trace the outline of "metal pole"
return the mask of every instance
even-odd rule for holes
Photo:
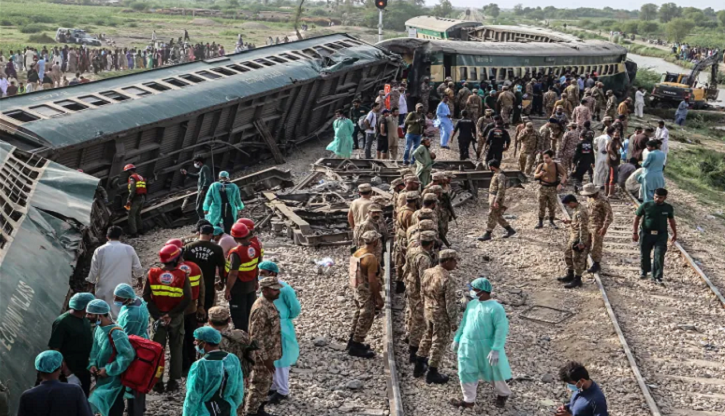
[[[379,15],[378,34],[378,42],[382,42],[383,40],[383,10],[381,9],[379,9]]]

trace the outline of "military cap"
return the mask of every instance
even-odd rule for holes
[[[607,90],[606,93],[606,95],[613,95],[613,91],[611,90]]]
[[[436,224],[430,219],[421,219],[418,224],[418,229],[421,231],[431,230],[435,230],[436,228]]]
[[[605,116],[602,120],[603,122],[608,121],[613,121],[613,118],[610,116]]]
[[[379,196],[374,196],[370,199],[374,202],[373,203],[377,204],[381,207],[387,204],[388,200],[385,197],[381,196],[377,195]]]
[[[396,187],[396,186],[404,184],[403,180],[401,178],[397,178],[390,182],[391,187]]]
[[[416,103],[415,109],[417,110],[419,108],[424,108],[424,105],[422,103],[418,103],[417,105]]]
[[[598,193],[599,191],[599,187],[595,184],[591,183],[587,183],[589,184],[584,185],[582,190],[579,194],[586,196],[590,196]]]
[[[438,235],[435,231],[429,230],[425,230],[427,231],[421,231],[420,234],[420,241],[431,242],[436,240],[438,236]]]
[[[491,109],[486,109],[485,112],[486,116],[487,115],[493,114],[494,111]]]
[[[433,193],[426,193],[423,198],[423,202],[436,202],[438,201],[438,197]]]
[[[420,181],[417,176],[413,176],[408,176],[405,178],[405,182],[420,183]]]
[[[534,126],[532,122],[527,122],[526,125],[526,127],[531,127],[533,128]]]
[[[361,192],[370,192],[372,191],[372,187],[371,186],[369,183],[363,183],[365,184],[360,184],[358,187],[358,191]]]
[[[577,127],[577,123],[575,122],[569,122],[568,125],[568,127]]]
[[[419,217],[418,215],[419,220],[426,219],[432,219],[434,215],[433,214],[433,210],[432,210],[428,208],[423,208],[419,210]]]
[[[220,306],[214,306],[208,310],[209,319],[216,322],[220,322],[228,320],[230,317],[230,313],[228,308]]]
[[[374,204],[370,204],[368,208],[368,212],[382,212],[382,208],[377,204],[373,203]]]
[[[278,282],[280,281],[276,278],[278,277],[269,276],[259,280],[259,286],[262,288],[281,289],[283,286]]]
[[[439,185],[432,185],[427,189],[430,191],[434,193],[441,192],[443,191],[443,188]]]
[[[442,262],[449,259],[456,259],[458,258],[457,253],[455,250],[447,249],[443,249],[445,250],[441,250],[439,254],[439,258],[440,262]]]
[[[435,180],[445,179],[446,177],[445,172],[441,171],[437,171],[437,172],[432,173],[432,179]]]
[[[406,193],[406,200],[410,201],[412,200],[416,200],[420,198],[420,193],[417,191],[410,191]]]
[[[367,244],[371,243],[379,239],[381,236],[378,232],[373,230],[370,230],[363,233],[362,238],[363,242]]]

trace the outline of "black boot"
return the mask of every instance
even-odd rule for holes
[[[505,404],[508,398],[508,396],[497,396],[495,401],[494,403],[495,407],[500,408],[504,408],[505,406]]]
[[[574,280],[574,271],[572,270],[567,270],[567,272],[566,276],[556,278],[560,282],[568,283]]]
[[[503,237],[504,238],[508,238],[516,234],[516,230],[514,229],[510,226],[509,226],[505,228],[507,232]]]
[[[600,271],[601,270],[600,263],[598,262],[593,262],[592,266],[586,271],[589,273],[596,273]]]
[[[257,413],[254,415],[261,416],[274,416],[276,415],[266,412],[266,411],[264,408],[264,407],[266,403],[262,403],[258,409]],[[247,416],[252,416],[248,414]]]
[[[550,217],[549,222],[550,226],[555,229],[558,229],[558,227],[555,223],[554,221],[555,219],[554,217]]]
[[[376,355],[374,352],[367,349],[365,347],[362,343],[355,342],[353,341],[350,348],[348,352],[348,355],[363,358],[368,358],[366,359],[372,358]]]
[[[403,281],[397,281],[396,284],[396,288],[395,293],[400,294],[404,293],[405,291],[405,285]]]
[[[535,229],[539,229],[543,228],[543,218],[539,218],[539,221],[537,226],[535,226]]]
[[[417,357],[416,355],[419,347],[409,346],[409,363],[414,364],[416,361]]]
[[[446,383],[449,379],[448,375],[441,374],[437,371],[439,370],[435,367],[429,367],[426,376],[426,384],[442,384]]]
[[[349,351],[353,343],[353,337],[352,334],[349,338],[346,348],[346,351]],[[370,345],[368,344],[360,344],[364,346],[364,348],[369,350],[370,349]]]
[[[426,372],[427,368],[426,359],[423,357],[416,357],[413,375],[416,378],[422,377]]]
[[[479,237],[478,240],[481,241],[486,241],[491,240],[492,236],[491,233],[492,232],[486,231],[483,236]]]
[[[575,276],[573,280],[564,286],[566,289],[574,288],[582,286],[582,283],[581,276]]]
[[[273,393],[270,397],[269,395],[268,402],[271,404],[279,404],[282,400],[286,400],[288,397],[287,395],[283,395],[277,392]]]

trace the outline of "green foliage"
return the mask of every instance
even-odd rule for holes
[[[623,24],[622,27],[623,31],[628,34],[635,33],[633,34],[638,34],[639,32],[638,33],[639,22],[635,20],[631,20],[633,21],[628,21]]]
[[[55,43],[55,39],[51,37],[44,33],[39,33],[41,34],[35,34],[31,35],[28,37],[28,41],[32,43],[39,43],[44,44]]]
[[[659,14],[660,19],[663,23],[667,23],[675,18],[680,17],[682,13],[681,8],[674,3],[665,3],[660,7]]]
[[[42,25],[38,24],[29,24],[20,28],[20,32],[25,34],[29,34],[38,33],[48,29],[48,28]]]
[[[725,10],[722,10],[717,13],[717,18],[722,26],[725,26]]]
[[[138,24],[135,22],[130,22],[132,23],[128,23],[128,27],[130,27],[134,28],[138,27]]]
[[[649,68],[638,68],[634,84],[637,88],[644,87],[646,91],[651,91],[656,83],[660,82],[661,74]]]
[[[725,50],[725,36],[715,33],[700,33],[687,36],[684,40],[687,43],[691,45],[697,45],[702,47],[711,48],[718,48],[722,51]]]
[[[660,26],[657,22],[653,21],[640,21],[638,24],[637,33],[639,34],[650,35],[658,33],[660,30]]]
[[[673,176],[676,181],[686,181],[697,187],[702,187],[717,191],[725,191],[725,154],[709,149],[698,147],[674,152],[668,159],[667,172],[668,176]],[[690,124],[689,116],[686,124]]]
[[[384,14],[384,27],[387,29],[391,29],[397,31],[405,31],[405,23],[412,16],[424,15],[428,13],[428,10],[413,3],[400,1],[395,3],[395,7],[389,7]],[[374,8],[366,9],[363,22],[366,27],[376,28],[378,23],[378,10]]]
[[[142,2],[138,1],[140,2],[135,2],[130,4],[130,7],[134,10],[139,11],[143,11],[147,9],[149,4]]]
[[[494,3],[491,3],[483,7],[482,11],[483,11],[484,15],[490,16],[494,18],[497,18],[500,14],[500,9],[498,5]]]
[[[657,17],[658,8],[659,8],[656,4],[648,3],[641,6],[639,14],[639,18],[642,20],[647,21],[655,20]]]
[[[452,14],[454,10],[452,3],[448,0],[439,0],[439,4],[435,5],[432,11],[432,15],[440,17],[447,17]]]
[[[13,26],[13,22],[9,21],[11,20],[4,19],[2,20],[0,20],[0,26]]]
[[[694,22],[690,20],[682,18],[677,18],[668,22],[665,27],[665,31],[669,40],[676,42],[682,42],[687,35],[692,31],[695,26]]]

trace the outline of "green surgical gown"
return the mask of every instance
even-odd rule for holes
[[[121,383],[120,375],[125,371],[135,357],[135,352],[128,339],[128,335],[116,324],[112,324],[94,329],[93,342],[88,368],[95,366],[99,371],[105,367],[108,377],[96,378],[96,386],[88,400],[94,413],[99,413],[103,416],[108,416],[110,409],[124,389]],[[109,363],[113,350],[108,334],[114,328],[119,328],[111,333],[117,353],[113,362]]]
[[[214,182],[207,193],[203,205],[203,210],[208,212],[206,219],[213,225],[217,226],[223,224],[222,211],[222,200],[220,191],[225,184],[225,188],[227,197],[231,210],[231,216],[236,220],[238,212],[245,208],[241,199],[239,189],[237,185],[233,183],[228,183]]]
[[[238,407],[242,404],[244,395],[244,383],[240,360],[233,354],[227,354],[221,351],[214,351],[207,354],[202,358],[192,364],[187,380],[187,391],[183,407],[183,416],[206,416],[210,415],[205,405],[220,389],[225,371],[227,375],[226,385],[221,396],[231,407],[231,414],[235,416]],[[219,359],[221,354],[226,354],[225,358]]]
[[[120,310],[117,322],[128,335],[135,335],[149,340],[148,332],[149,318],[149,314],[146,303],[143,299],[136,297],[135,301],[129,305],[124,305]]]
[[[283,286],[278,299],[273,302],[278,311],[280,316],[281,329],[282,349],[283,354],[280,360],[274,362],[275,367],[280,368],[289,367],[296,364],[300,351],[299,344],[296,337],[294,325],[292,320],[298,317],[301,311],[301,306],[294,290],[291,286],[285,282],[280,282]]]

